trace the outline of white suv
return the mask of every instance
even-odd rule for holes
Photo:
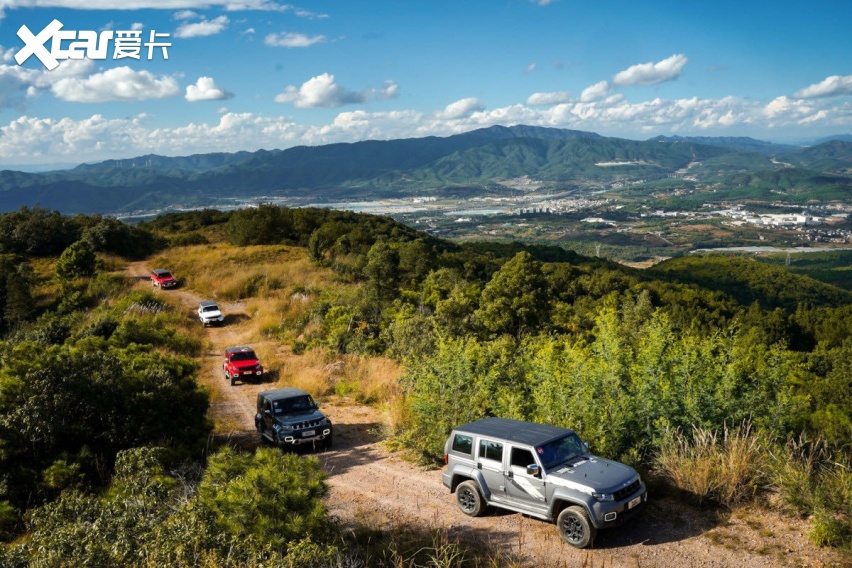
[[[204,326],[215,325],[220,324],[224,322],[224,316],[216,303],[212,301],[202,301],[199,305],[197,312],[199,319]]]

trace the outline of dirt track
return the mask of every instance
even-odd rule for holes
[[[850,566],[831,552],[815,548],[806,538],[807,526],[804,521],[780,516],[773,512],[755,510],[729,515],[723,520],[714,520],[714,515],[688,507],[672,499],[657,499],[653,494],[646,512],[623,527],[599,532],[593,549],[580,551],[562,542],[554,525],[514,513],[494,511],[480,518],[468,518],[456,508],[454,498],[441,484],[441,470],[423,470],[386,450],[377,434],[383,419],[374,408],[339,399],[322,400],[322,409],[335,424],[335,448],[317,455],[329,475],[330,494],[326,506],[346,524],[361,523],[374,528],[412,527],[445,529],[451,537],[488,542],[536,567],[707,567]],[[227,317],[224,327],[207,329],[208,346],[203,356],[199,382],[209,387],[212,398],[210,414],[216,425],[216,434],[246,445],[256,444],[254,399],[258,391],[283,385],[272,383],[228,385],[221,372],[222,355],[226,346],[245,344],[256,346],[261,340],[250,335],[247,316],[239,303],[219,303]],[[191,289],[162,290],[185,306],[188,317],[192,317],[199,301],[205,299]],[[131,263],[126,272],[139,281],[139,286],[149,285],[147,267],[142,263]]]

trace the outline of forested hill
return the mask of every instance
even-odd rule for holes
[[[510,127],[495,126],[447,137],[432,137],[295,147],[291,149],[169,157],[152,155],[82,165],[72,169],[38,173],[0,171],[0,210],[11,211],[23,205],[38,205],[68,213],[121,212],[214,204],[227,197],[287,196],[318,201],[417,195],[452,195],[461,188],[469,193],[509,191],[506,181],[526,176],[553,189],[573,188],[590,183],[604,183],[628,178],[651,180],[669,177],[689,166],[702,164],[690,173],[707,183],[725,182],[733,172],[741,176],[730,183],[751,184],[762,187],[768,173],[784,170],[794,189],[812,189],[827,184],[842,193],[852,186],[847,169],[852,161],[852,143],[836,139],[806,150],[743,138],[658,138],[642,141],[603,137],[595,133],[518,125]]]
[[[165,215],[136,226],[98,215],[67,216],[38,207],[0,215],[0,566],[317,566],[317,557],[371,567],[377,559],[364,550],[396,549],[371,516],[357,517],[355,530],[341,530],[323,504],[327,488],[318,461],[242,444],[237,436],[212,437],[210,380],[253,403],[251,386],[229,386],[209,367],[210,337],[192,316],[180,291],[154,289],[126,272],[128,258],[171,269],[186,292],[238,306],[224,324],[262,353],[273,384],[303,387],[318,399],[337,397],[382,407],[369,431],[425,463],[440,464],[447,435],[457,425],[492,415],[574,428],[598,455],[630,463],[644,472],[659,505],[643,514],[659,514],[695,501],[731,509],[757,507],[762,520],[782,512],[806,519],[813,546],[852,547],[852,294],[777,267],[724,257],[677,258],[645,272],[549,246],[450,242],[416,231],[389,218],[328,209],[261,206],[226,212],[207,210]],[[517,566],[516,560],[468,562],[483,546],[467,549],[461,539],[448,553],[472,566]],[[436,536],[400,548],[401,558],[414,558],[447,535]],[[366,426],[336,421],[338,443],[345,428]]]

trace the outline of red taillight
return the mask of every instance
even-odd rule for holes
[[[444,456],[444,464],[447,465],[448,463],[448,454],[445,453]]]

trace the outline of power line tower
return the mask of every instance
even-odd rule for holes
[[[600,254],[601,244],[596,244],[595,248],[596,252],[596,257],[600,257]]]
[[[786,266],[790,266],[791,264],[791,253],[789,252],[788,251],[786,255],[785,264]]]

